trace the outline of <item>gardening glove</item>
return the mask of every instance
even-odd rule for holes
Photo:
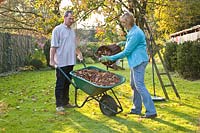
[[[115,44],[121,47],[125,46],[126,42],[127,41],[120,41],[122,42],[117,42],[119,43]]]
[[[102,55],[100,59],[99,57],[99,61],[106,62],[111,60],[109,56],[106,56]]]

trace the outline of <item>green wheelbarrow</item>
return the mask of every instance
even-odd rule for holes
[[[119,77],[120,80],[121,81],[111,86],[100,86],[93,83],[85,79],[80,77],[75,74],[77,70],[75,71],[71,71],[70,74],[72,76],[72,80],[65,74],[61,68],[57,67],[72,85],[74,86],[75,90],[75,106],[79,108],[83,107],[85,104],[87,102],[94,99],[95,100],[98,102],[99,102],[99,106],[101,111],[104,115],[110,116],[114,116],[119,113],[123,111],[123,109],[121,105],[119,100],[113,90],[113,88],[125,82],[126,78],[122,76],[117,74],[114,74]],[[84,92],[88,95],[82,103],[81,105],[78,105],[78,97],[77,99],[78,94],[78,90],[82,90]],[[84,64],[84,68],[78,70],[88,69],[93,69],[103,71],[107,71],[97,67],[91,66],[86,67],[86,65],[82,62]],[[111,91],[114,97],[114,99],[112,96],[108,95],[107,91]]]

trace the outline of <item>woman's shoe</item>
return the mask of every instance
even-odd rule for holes
[[[156,115],[158,114],[154,114],[152,115],[145,115],[140,117],[143,118],[148,118],[152,119],[158,116]]]

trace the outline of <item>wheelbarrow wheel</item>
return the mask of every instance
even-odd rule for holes
[[[115,116],[117,113],[117,104],[114,99],[110,96],[108,95],[104,95],[100,100],[99,106],[100,106],[101,111],[104,115],[111,116]]]

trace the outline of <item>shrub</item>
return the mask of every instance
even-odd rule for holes
[[[88,58],[84,58],[85,63],[88,64],[94,64],[96,62],[90,57],[86,57]]]
[[[49,65],[50,57],[50,44],[51,46],[50,41],[49,39],[45,44],[44,47],[44,53],[46,60],[46,65],[49,66],[51,65]]]
[[[200,55],[199,57],[200,49],[200,42],[193,42],[193,45],[192,45],[190,50],[191,52],[192,61],[190,65],[192,68],[190,71],[191,73],[192,78],[195,79],[199,79],[200,77]]]
[[[177,70],[180,75],[187,79],[199,79],[200,77],[200,55],[199,57],[200,49],[200,43],[198,42],[186,42],[178,46],[177,51]]]
[[[190,46],[191,46],[189,42],[185,42],[187,43],[184,43],[178,46],[177,53],[177,69],[178,73],[184,77],[184,78],[188,78],[189,76],[189,71],[188,71],[190,68],[189,63],[190,65],[190,60],[191,58],[189,53],[190,51],[189,52]]]
[[[167,43],[165,47],[165,51],[163,55],[165,63],[166,63],[166,66],[169,71],[174,71],[176,70],[177,60],[177,45],[178,47],[177,43]]]
[[[30,63],[30,65],[34,66],[36,69],[39,69],[43,67],[43,62],[41,60],[37,59],[32,59]]]
[[[187,41],[189,42],[185,42],[182,44],[177,45],[176,43],[170,43],[166,44],[165,51],[163,55],[167,68],[170,71],[177,71],[183,78],[188,79],[197,80],[195,79],[200,79],[200,55],[199,57],[200,49],[200,42],[197,41],[193,42]]]
[[[99,61],[98,60],[95,56],[95,53],[100,45],[97,43],[89,43],[86,45],[79,46],[80,49],[82,53],[84,58],[88,58],[89,57],[95,62]]]

